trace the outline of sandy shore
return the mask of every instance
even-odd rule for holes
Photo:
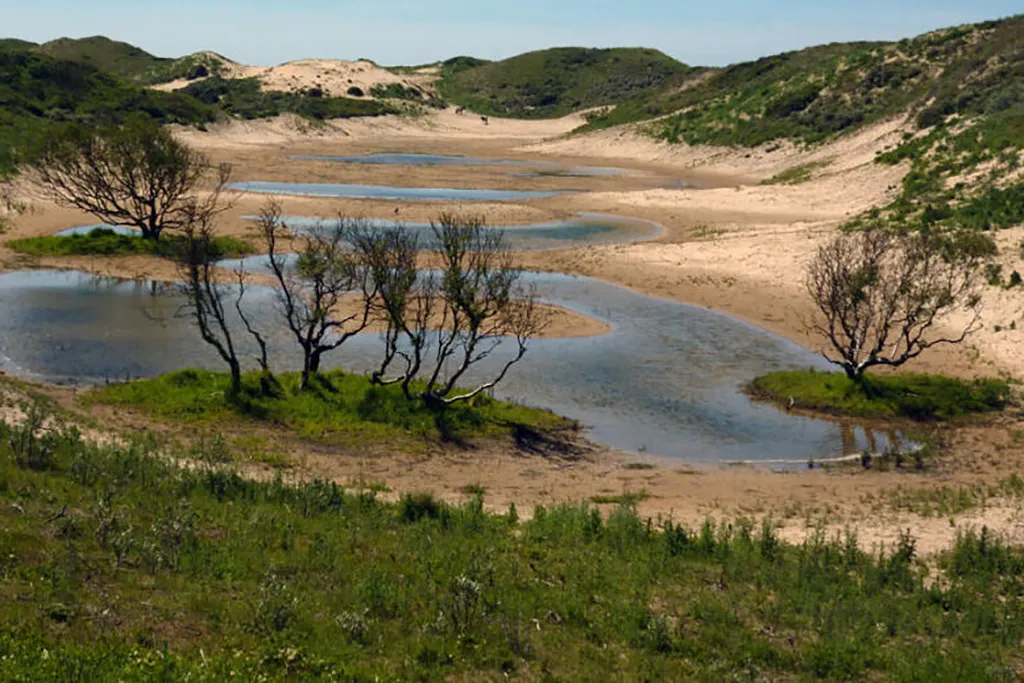
[[[462,205],[283,197],[285,214],[394,218],[396,208],[406,221],[430,220],[441,210],[466,210],[485,215],[491,224],[519,224],[563,218],[585,211],[643,218],[664,225],[664,235],[652,242],[525,254],[529,267],[598,277],[652,295],[722,310],[814,349],[818,342],[805,331],[810,306],[802,286],[803,268],[815,249],[851,216],[891,199],[907,169],[874,166],[874,154],[897,141],[903,129],[898,120],[881,125],[833,145],[808,151],[789,146],[749,151],[670,147],[621,131],[566,137],[579,118],[540,122],[491,120],[490,125],[448,112],[429,119],[385,119],[345,122],[312,132],[289,118],[267,123],[235,123],[209,132],[181,131],[181,136],[219,161],[232,162],[236,179],[577,191],[552,198],[523,202]],[[290,443],[286,452],[296,452],[293,476],[329,476],[343,482],[384,481],[394,494],[428,487],[452,501],[463,498],[466,485],[485,487],[488,504],[498,509],[513,501],[523,510],[535,504],[644,492],[640,512],[699,524],[706,515],[727,519],[773,515],[789,538],[802,539],[811,524],[838,533],[848,524],[866,545],[894,542],[900,531],[910,527],[922,550],[946,547],[962,527],[988,525],[1015,540],[1024,540],[1019,501],[993,494],[983,506],[953,516],[916,513],[892,501],[935,495],[937,491],[995,483],[1021,469],[1021,417],[1008,415],[998,421],[943,435],[943,457],[932,471],[865,472],[853,467],[834,472],[800,470],[782,474],[747,468],[696,468],[654,460],[638,466],[636,457],[598,451],[582,459],[540,458],[505,452],[440,450],[426,454],[306,452]],[[1021,317],[1018,293],[992,289],[985,292],[985,328],[962,348],[932,351],[921,358],[912,369],[962,375],[1024,375],[1024,324],[1010,325]],[[376,152],[423,152],[554,162],[568,166],[617,166],[628,173],[599,178],[515,177],[507,167],[450,167],[416,168],[347,165],[287,158],[302,154],[353,155]],[[42,205],[42,211],[20,221],[14,235],[47,234],[66,226],[96,222],[75,213]],[[1019,248],[1024,227],[996,234],[1004,255],[1004,272],[1024,271]],[[257,212],[264,198],[244,195],[225,220],[225,231],[243,235],[249,227],[243,217]],[[793,167],[813,163],[811,181],[798,185],[760,185],[761,181]],[[46,263],[101,272],[116,265],[98,258]],[[126,260],[115,267],[161,277],[149,262]],[[10,268],[19,262],[8,251],[0,252]],[[698,184],[702,189],[680,188],[679,183]]]

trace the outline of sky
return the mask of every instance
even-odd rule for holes
[[[509,0],[429,0],[285,0],[215,1],[175,0],[0,0],[0,36],[43,42],[59,37],[102,35],[134,44],[158,56],[180,56],[201,50],[213,50],[242,63],[268,65],[310,57],[347,59],[368,58],[385,65],[429,63],[462,54],[497,60],[534,49],[568,45],[594,47],[641,46],[657,48],[688,64],[719,66],[833,41],[897,39],[952,25],[987,20],[1024,12],[1022,0],[859,0],[837,3],[826,0]]]

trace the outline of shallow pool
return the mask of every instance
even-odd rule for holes
[[[396,165],[420,167],[450,166],[471,167],[537,167],[545,170],[528,172],[514,175],[524,177],[554,176],[559,177],[595,177],[620,175],[629,172],[624,169],[611,167],[565,166],[553,162],[499,159],[492,159],[470,156],[403,153],[376,153],[358,156],[310,155],[290,155],[289,159],[333,162],[372,165]]]
[[[380,186],[376,185],[295,183],[249,181],[230,184],[230,188],[242,191],[268,194],[408,201],[505,201],[545,198],[567,193],[555,191],[498,190],[474,189],[409,187]]]
[[[626,243],[655,238],[661,233],[661,227],[648,221],[595,214],[582,214],[576,218],[555,222],[510,226],[491,226],[491,230],[502,230],[511,248],[519,251],[572,248],[587,245],[602,245]],[[419,235],[421,245],[430,248],[436,247],[437,243],[431,224],[377,219],[367,220],[370,225],[388,228],[398,227]],[[332,224],[332,220],[314,217],[287,216],[282,218],[283,223],[295,234],[304,234]],[[245,216],[245,220],[256,220],[255,216]]]
[[[831,422],[799,417],[748,400],[740,390],[744,383],[763,373],[788,368],[825,367],[821,359],[784,339],[727,316],[675,302],[648,297],[597,280],[553,274],[529,274],[528,279],[546,300],[603,320],[614,328],[609,334],[583,339],[536,340],[526,358],[500,387],[497,396],[549,408],[589,425],[593,439],[621,448],[704,462],[749,460],[830,458],[866,445],[865,438]],[[0,275],[0,360],[8,371],[40,379],[92,383],[129,376],[150,376],[189,366],[220,368],[221,362],[180,314],[181,299],[167,286],[111,280],[73,272],[27,271]],[[252,287],[245,305],[270,335],[276,367],[297,367],[298,357],[276,320],[274,291]],[[358,336],[329,358],[328,364],[366,372],[374,366],[381,344],[376,334]],[[254,351],[247,338],[239,336],[245,359],[251,359]],[[246,261],[249,270],[259,269],[261,256]]]

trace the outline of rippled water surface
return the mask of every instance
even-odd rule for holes
[[[243,191],[269,194],[367,199],[429,201],[506,201],[544,198],[565,194],[565,192],[547,191],[496,190],[474,189],[407,187],[350,184],[326,184],[249,181],[230,184],[231,188]]]
[[[837,424],[794,416],[750,401],[741,393],[742,384],[763,373],[781,369],[823,365],[817,357],[787,341],[739,321],[707,310],[640,295],[596,280],[551,274],[532,274],[528,277],[546,300],[608,322],[614,331],[597,337],[535,341],[527,357],[501,386],[498,396],[552,409],[590,425],[594,439],[614,446],[697,461],[800,459],[836,456],[857,446]],[[179,313],[181,300],[171,293],[153,296],[154,286],[147,283],[118,282],[73,272],[33,271],[0,274],[0,348],[6,369],[36,378],[97,382],[127,376],[150,376],[188,366],[220,367],[220,362]],[[358,336],[330,358],[329,364],[365,371],[373,367],[381,346],[376,334]],[[253,287],[245,304],[264,327],[276,325],[274,292]],[[277,367],[296,367],[298,359],[286,337],[276,327],[271,336]],[[259,269],[261,256],[245,262],[251,270]]]

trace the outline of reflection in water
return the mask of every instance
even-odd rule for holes
[[[613,446],[696,461],[722,461],[825,458],[867,447],[858,434],[845,433],[839,424],[792,415],[748,400],[741,392],[742,385],[756,376],[775,370],[824,365],[817,357],[785,340],[734,319],[706,310],[641,295],[600,281],[554,274],[529,274],[544,299],[607,322],[614,329],[608,334],[590,338],[538,340],[498,391],[499,397],[549,408],[590,425],[593,438]],[[179,313],[181,300],[169,292],[155,297],[148,282],[117,281],[70,272],[32,271],[0,275],[0,346],[7,369],[45,379],[102,382],[106,377],[150,376],[189,366],[220,368],[220,361]],[[245,306],[269,336],[276,368],[298,368],[299,358],[275,315],[276,296],[271,289],[252,287]],[[329,358],[329,366],[368,372],[379,358],[380,340],[374,333],[357,337]],[[240,335],[241,357],[249,361],[255,353],[247,337]],[[877,450],[885,450],[881,436],[875,435]],[[245,262],[256,270],[261,256]]]
[[[77,235],[87,235],[95,230],[102,229],[109,230],[118,234],[133,236],[141,234],[140,231],[134,228],[123,226],[116,226],[101,224],[97,225],[79,226],[59,231],[54,235],[59,237]]]
[[[657,224],[647,221],[592,214],[583,214],[578,218],[566,221],[516,226],[491,226],[495,230],[502,230],[510,246],[517,251],[577,247],[583,244],[604,245],[626,243],[655,238],[662,230]],[[427,248],[435,248],[438,244],[430,224],[373,219],[366,221],[371,225],[385,228],[398,227],[417,234],[421,244]],[[329,219],[287,216],[281,220],[294,234],[305,234],[324,226],[329,229],[332,223]],[[257,220],[251,216],[245,216],[246,220]]]
[[[287,195],[354,198],[365,199],[427,201],[507,201],[519,199],[535,199],[551,197],[566,193],[557,191],[534,191],[412,187],[408,188],[376,185],[296,183],[250,181],[230,184],[230,188],[248,192]]]

